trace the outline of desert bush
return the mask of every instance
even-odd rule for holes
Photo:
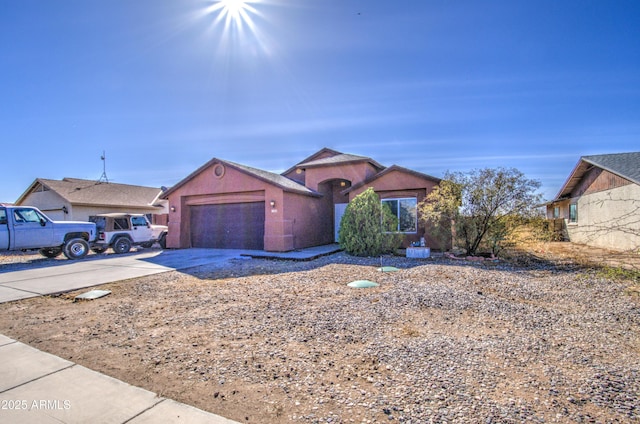
[[[519,171],[513,168],[507,169],[503,168],[491,169],[486,168],[465,173],[447,173],[444,180],[418,205],[421,218],[426,224],[436,227],[435,233],[443,237],[450,237],[462,247],[468,255],[473,255],[484,249],[496,254],[506,247],[505,243],[516,228],[527,218],[535,215],[536,206],[541,200],[541,195],[534,192],[540,187],[540,182],[528,179]]]
[[[341,222],[339,233],[339,242],[342,248],[348,253],[355,256],[375,256],[394,251],[399,247],[403,238],[401,234],[392,231],[398,227],[397,218],[392,213],[388,206],[382,204],[378,196],[370,187],[351,201],[346,209]]]

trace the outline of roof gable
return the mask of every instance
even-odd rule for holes
[[[554,200],[559,200],[571,194],[574,189],[584,176],[588,170],[595,166],[605,170],[640,185],[640,152],[632,152],[628,153],[622,153],[582,156],[556,196]]]
[[[369,162],[376,168],[380,170],[384,169],[385,167],[374,160],[368,157],[349,154],[345,154],[341,152],[327,148],[324,148],[304,159],[282,173],[281,175],[286,175],[294,171],[298,168],[310,168],[315,167],[340,165],[352,163]]]
[[[195,171],[162,194],[161,198],[166,199],[178,189],[186,184],[215,163],[221,163],[249,176],[283,189],[285,191],[314,196],[319,196],[319,194],[308,188],[282,175],[229,161],[216,158],[210,160]]]
[[[640,185],[640,152],[631,152],[629,153],[625,153],[598,155],[584,156],[583,160],[633,182]]]
[[[391,165],[393,166],[388,167],[366,180],[356,184],[342,192],[345,194],[358,189],[366,185],[371,184],[377,180],[393,172],[398,172],[413,176],[424,180],[431,181],[437,184],[441,183],[441,179],[436,177],[396,165]]]
[[[228,161],[220,161],[250,175],[281,188],[286,191],[297,192],[304,194],[315,194],[317,193],[301,184],[282,175],[236,163]]]

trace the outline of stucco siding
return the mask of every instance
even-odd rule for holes
[[[610,190],[585,195],[577,199],[577,223],[567,223],[567,230],[571,241],[605,248],[620,250],[635,250],[640,249],[640,185],[630,184]]]
[[[292,247],[296,249],[327,244],[333,242],[333,204],[330,197],[326,196],[322,198],[313,198],[297,195],[290,193],[285,193],[287,206],[285,213],[285,219],[288,224],[292,237]]]
[[[313,190],[318,191],[320,184],[327,181],[340,179],[348,181],[352,183],[362,181],[376,174],[376,170],[370,163],[352,163],[350,164],[344,164],[306,169],[305,179],[306,181],[306,186]]]
[[[50,190],[48,191],[43,191],[33,192],[27,195],[21,204],[25,206],[33,206],[41,210],[46,215],[53,220],[79,220],[72,217],[70,213],[66,214],[64,213],[62,208],[65,207],[69,213],[71,212],[69,203],[56,193]]]

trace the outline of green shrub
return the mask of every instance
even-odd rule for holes
[[[392,232],[398,227],[397,219],[387,205],[383,205],[374,189],[370,188],[354,198],[347,207],[342,219],[339,234],[339,242],[342,248],[348,253],[355,256],[375,256],[394,251],[400,246],[403,238],[402,234]]]

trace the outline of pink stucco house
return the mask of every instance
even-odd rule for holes
[[[169,200],[169,234],[166,247],[173,248],[206,247],[221,248],[252,249],[281,252],[336,242],[341,217],[350,201],[370,186],[399,218],[398,231],[406,235],[404,246],[425,236],[428,246],[439,248],[418,219],[416,206],[440,182],[438,178],[397,166],[385,167],[371,158],[343,153],[325,148],[279,174],[216,158],[212,159],[164,193],[162,197]]]

